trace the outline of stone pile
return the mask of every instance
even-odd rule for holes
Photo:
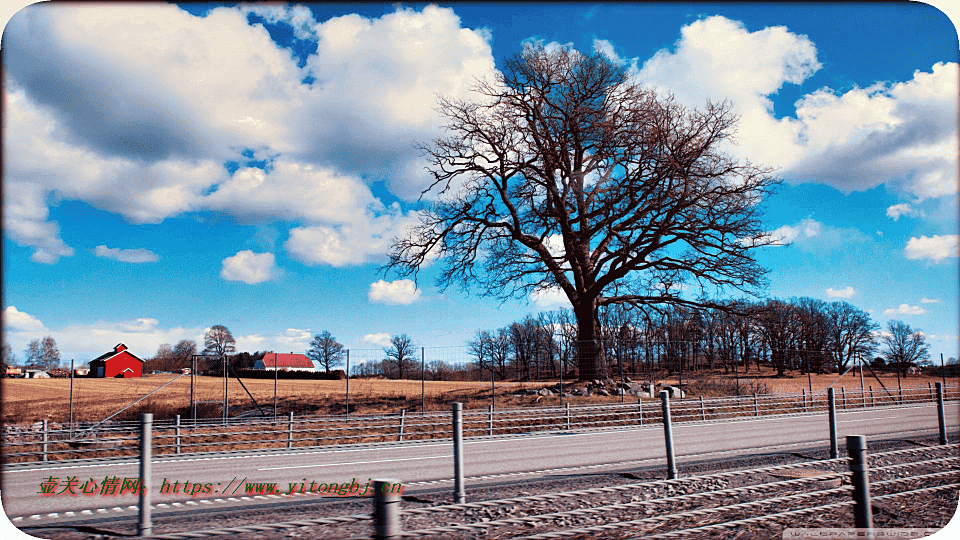
[[[586,396],[597,395],[601,396],[626,395],[641,397],[658,397],[661,390],[666,390],[670,398],[685,397],[680,389],[672,386],[659,383],[655,384],[645,381],[640,382],[632,381],[629,377],[625,377],[622,383],[611,378],[590,380],[585,382],[578,382],[564,385],[562,397]],[[518,395],[545,397],[561,395],[560,383],[548,386],[538,389],[527,389]]]

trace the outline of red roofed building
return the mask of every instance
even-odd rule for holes
[[[278,370],[295,371],[315,371],[315,367],[313,361],[303,354],[287,353],[279,353],[269,352],[261,359],[256,362],[254,369],[270,371]]]
[[[121,343],[116,346],[113,351],[100,356],[90,362],[90,376],[101,378],[119,378],[142,377],[142,372],[143,360],[138,357],[129,351],[125,345]]]

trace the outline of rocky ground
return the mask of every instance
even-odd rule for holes
[[[782,538],[785,528],[853,527],[853,508],[849,506],[751,522],[762,516],[852,500],[847,463],[815,462],[826,458],[825,451],[760,455],[742,459],[679,464],[683,482],[663,482],[664,470],[644,469],[596,473],[570,473],[510,484],[471,486],[467,491],[468,502],[521,498],[481,507],[434,513],[409,513],[402,518],[402,529],[426,538],[503,539],[566,531],[565,538],[618,539],[637,538],[733,521],[741,521],[715,530],[701,530],[690,533],[687,538],[744,540]],[[958,511],[958,492],[956,488],[879,500],[885,494],[960,483],[960,460],[955,449],[936,448],[936,438],[905,441],[870,442],[870,475],[874,522],[876,528],[909,528],[942,529]],[[370,499],[304,499],[301,503],[231,512],[197,512],[154,517],[154,534],[208,530],[369,513],[373,507]],[[371,521],[335,525],[271,527],[264,530],[235,533],[230,536],[239,540],[301,538],[339,539],[372,537]],[[116,522],[91,526],[23,529],[34,537],[71,540],[112,538],[136,535],[136,522]],[[408,494],[402,504],[403,510],[416,512],[451,503],[451,486],[445,483],[442,488]],[[719,473],[798,463],[800,467],[724,476]],[[911,448],[917,452],[877,457],[878,453]],[[833,489],[846,491],[796,499],[811,492]],[[584,490],[592,491],[567,498],[546,495]],[[807,479],[832,472],[844,473],[841,478]],[[793,485],[759,486],[777,481],[794,481]],[[882,482],[899,479],[905,481],[888,486]],[[934,460],[907,467],[890,466]],[[578,528],[606,527],[577,533]],[[927,478],[923,475],[944,473],[948,475]],[[646,520],[630,526],[622,522]],[[946,456],[958,460],[944,462]]]

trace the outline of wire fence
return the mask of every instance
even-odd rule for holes
[[[872,501],[892,501],[934,493],[951,493],[944,500],[954,500],[960,487],[960,459],[957,444],[901,450],[871,454],[865,460],[871,481],[864,492],[855,489],[853,477],[859,473],[855,458],[821,460],[729,471],[670,480],[647,481],[613,486],[482,501],[397,510],[400,506],[375,502],[373,513],[155,535],[160,540],[184,540],[238,533],[301,529],[306,530],[321,526],[337,526],[341,538],[357,537],[375,523],[374,538],[425,537],[447,537],[472,533],[527,540],[550,540],[615,531],[645,538],[701,537],[709,533],[751,525],[785,528],[820,518],[835,527],[865,519],[872,528],[872,516],[864,510],[851,508]],[[392,522],[386,512],[397,512],[391,528],[382,525]],[[538,528],[536,534],[527,534],[530,528]],[[434,525],[442,515],[443,526]]]
[[[449,411],[408,413],[403,409],[400,414],[296,416],[291,412],[282,417],[236,418],[197,421],[157,420],[152,424],[155,454],[174,454],[279,448],[301,448],[335,445],[452,438]],[[469,437],[494,436],[545,431],[610,429],[663,423],[659,400],[638,398],[636,402],[600,405],[572,405],[568,402],[563,407],[470,409],[463,412],[463,435]],[[138,455],[139,422],[82,423],[72,426],[45,422],[26,427],[6,426],[3,438],[3,463],[76,459],[122,458]],[[715,398],[688,398],[671,401],[672,422],[722,421],[734,418],[797,414],[819,414],[829,410],[826,394],[794,394],[738,396]],[[842,410],[936,402],[936,396],[932,387],[908,387],[892,393],[841,391],[836,398],[836,409]],[[954,385],[944,390],[944,398],[960,396],[960,387]]]

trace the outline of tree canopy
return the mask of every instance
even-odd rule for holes
[[[737,120],[729,103],[707,103],[703,110],[690,110],[632,80],[626,71],[600,54],[586,55],[571,49],[530,46],[520,55],[507,61],[497,80],[477,82],[474,102],[441,97],[438,109],[447,121],[447,135],[423,146],[435,181],[427,190],[434,198],[406,236],[394,240],[386,270],[416,277],[419,269],[437,257],[444,263],[437,283],[442,289],[454,284],[504,298],[553,289],[560,289],[573,307],[579,334],[578,360],[581,378],[599,377],[603,365],[598,308],[616,303],[634,306],[686,305],[700,308],[713,304],[680,296],[679,285],[687,283],[752,292],[764,285],[763,272],[752,256],[753,249],[776,242],[764,233],[759,218],[759,204],[777,181],[768,170],[730,157],[720,147],[733,135]]]

